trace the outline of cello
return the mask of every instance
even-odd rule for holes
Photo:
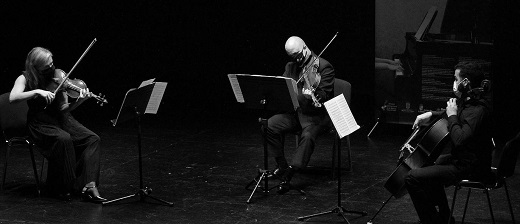
[[[410,170],[432,165],[442,152],[443,146],[449,141],[448,120],[441,115],[440,118],[427,127],[423,134],[419,134],[419,132],[424,132],[417,127],[401,148],[401,154],[398,163],[397,168],[395,169],[387,180],[384,186],[392,195],[386,200],[375,214],[366,224],[372,224],[372,220],[376,217],[392,197],[399,198],[406,195],[405,178]],[[419,135],[423,136],[415,145],[415,147],[408,144]],[[406,148],[410,153],[406,159],[403,159],[403,153]]]
[[[415,147],[410,148],[410,155],[405,159],[399,162],[397,167],[390,176],[384,186],[394,197],[399,198],[403,196],[407,193],[405,186],[405,178],[410,170],[427,166],[434,163],[441,153],[444,145],[448,142],[449,138],[448,123],[447,119],[441,116],[441,118],[434,122],[432,125],[428,126],[426,131]],[[404,147],[410,147],[407,143],[413,139],[417,133],[415,130],[412,136],[408,140]]]

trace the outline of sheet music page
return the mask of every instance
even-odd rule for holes
[[[228,78],[229,80],[237,102],[242,103],[246,102],[245,101],[243,97],[242,91],[241,91],[236,74],[228,74]]]
[[[151,78],[153,79],[146,80],[142,82],[138,88],[140,88],[147,85],[152,84],[155,80],[155,78]]]
[[[155,82],[155,85],[152,92],[145,111],[145,114],[156,114],[158,110],[161,101],[166,88],[167,84],[166,82]]]
[[[400,71],[396,70],[395,73],[396,71],[396,76],[403,76],[403,74],[404,76],[403,71]],[[400,63],[400,59],[396,59],[398,58],[394,59],[394,61],[397,61],[395,62]]]
[[[420,26],[415,35],[416,40],[423,40],[423,38],[428,32],[429,27],[430,27],[434,20],[437,13],[437,8],[436,6],[432,6],[428,11],[423,20]]]
[[[355,119],[349,107],[343,94],[341,94],[326,102],[324,104],[327,111],[339,136],[341,138],[352,133],[360,128]]]

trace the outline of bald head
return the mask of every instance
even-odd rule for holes
[[[296,54],[302,51],[303,47],[305,46],[305,42],[299,37],[295,36],[291,36],[286,42],[285,45],[285,49],[288,55],[291,55]]]
[[[301,65],[302,64],[303,64],[310,55],[310,51],[303,40],[299,37],[295,36],[291,36],[286,42],[285,45],[285,49],[287,54],[295,61]]]

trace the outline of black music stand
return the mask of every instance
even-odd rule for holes
[[[143,186],[142,163],[141,134],[141,116],[146,110],[148,106],[150,100],[156,87],[156,83],[152,83],[143,87],[135,89],[130,89],[126,94],[116,119],[111,120],[114,127],[118,123],[130,120],[134,118],[138,129],[137,131],[139,168],[139,172],[140,188],[135,194],[131,194],[123,197],[107,201],[102,203],[102,205],[105,205],[122,200],[133,197],[140,196],[140,201],[144,201],[145,197],[149,197],[155,200],[163,203],[169,206],[173,206],[173,203],[151,196],[152,190],[151,188],[145,187]],[[161,97],[162,99],[162,92]]]
[[[247,108],[254,109],[259,109],[263,111],[263,116],[258,120],[261,122],[263,133],[264,161],[264,169],[259,169],[258,174],[246,187],[249,191],[249,187],[253,184],[256,183],[254,188],[246,203],[250,203],[252,197],[258,188],[262,188],[264,193],[268,193],[269,190],[276,187],[269,188],[268,183],[268,177],[272,176],[272,172],[268,169],[268,153],[266,135],[268,124],[268,120],[266,117],[269,111],[293,111],[298,107],[296,83],[293,79],[285,77],[275,76],[249,75],[242,74],[237,74],[236,77],[239,86],[238,90],[243,97],[243,102]],[[306,194],[301,190],[291,187],[291,190],[297,190],[302,194]],[[259,186],[263,180],[264,182],[264,187]],[[235,88],[235,95],[237,92]]]
[[[346,217],[345,214],[346,213],[358,214],[362,216],[366,216],[368,212],[360,211],[346,210],[341,204],[341,150],[341,140],[338,135],[337,145],[338,147],[337,154],[338,164],[337,168],[338,176],[337,184],[338,182],[337,191],[337,203],[336,207],[331,210],[324,212],[314,214],[301,217],[297,217],[299,221],[303,221],[306,219],[314,217],[323,215],[332,214],[332,213],[341,215],[344,220],[348,223],[350,223]]]
[[[341,140],[343,135],[343,137],[347,136],[347,142],[349,148],[350,146],[350,140],[347,133],[352,133],[350,132],[346,132],[340,136],[340,132],[337,130],[336,121],[342,120],[345,123],[338,123],[339,127],[342,125],[346,125],[347,121],[344,120],[346,115],[344,114],[351,114],[350,110],[349,108],[347,113],[346,111],[339,113],[343,116],[338,116],[337,111],[342,110],[340,105],[336,108],[333,109],[338,109],[335,113],[330,111],[328,107],[328,103],[334,101],[336,102],[330,103],[335,105],[344,104],[348,109],[348,105],[344,97],[345,96],[340,95],[331,100],[324,103],[325,106],[334,125],[336,135],[335,142],[337,142],[337,160],[338,164],[337,169],[338,174],[337,187],[337,203],[336,207],[328,211],[323,212],[305,216],[301,217],[297,217],[299,221],[303,221],[306,219],[318,216],[330,214],[334,213],[342,216],[343,219],[348,223],[349,223],[348,219],[346,218],[345,213],[358,214],[362,216],[366,216],[368,212],[360,211],[346,210],[341,204],[341,149]],[[350,129],[355,131],[360,128],[356,123],[357,129]],[[343,98],[340,102],[341,96]],[[342,117],[341,119],[337,117]]]

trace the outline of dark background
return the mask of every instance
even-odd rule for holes
[[[296,35],[302,37],[310,48],[318,54],[338,31],[338,36],[322,56],[335,67],[337,77],[352,82],[352,110],[360,126],[370,128],[374,122],[374,26],[375,6],[373,1],[234,1],[214,3],[207,1],[131,1],[97,2],[89,1],[61,3],[41,1],[0,1],[0,92],[10,92],[14,81],[21,73],[27,53],[35,46],[41,46],[52,50],[56,67],[69,71],[95,37],[98,41],[78,65],[70,77],[84,80],[92,92],[105,94],[109,101],[108,105],[99,108],[91,99],[75,112],[75,116],[84,123],[110,124],[109,120],[115,117],[126,91],[139,85],[141,81],[152,78],[169,83],[157,116],[150,116],[151,120],[168,125],[194,120],[205,121],[239,119],[256,119],[256,111],[249,110],[235,101],[227,76],[231,73],[281,75],[285,64],[289,59],[284,52],[284,43],[289,36]],[[520,48],[518,42],[518,1],[491,1],[489,21],[492,25],[492,37],[496,51],[493,57],[495,104],[495,111],[498,133],[518,131],[519,122],[516,113],[520,100],[519,76],[516,67]]]
[[[308,46],[318,54],[338,31],[337,37],[322,55],[335,67],[337,77],[350,81],[354,87],[354,100],[358,114],[366,115],[365,111],[370,111],[373,81],[374,23],[374,3],[369,1],[330,1],[326,2],[276,1],[221,1],[214,3],[207,1],[180,2],[176,1],[121,1],[97,3],[87,2],[78,3],[30,2],[8,2],[2,1],[1,60],[1,92],[10,91],[14,81],[24,68],[25,56],[34,46],[41,46],[53,51],[55,66],[68,72],[95,37],[97,41],[69,77],[83,79],[92,92],[105,94],[110,103],[102,108],[97,107],[93,100],[87,101],[74,115],[85,123],[84,117],[89,117],[88,122],[106,123],[116,115],[125,93],[128,89],[139,86],[140,82],[152,78],[169,83],[157,119],[187,120],[192,119],[203,120],[243,118],[251,119],[250,110],[235,101],[227,75],[233,73],[271,75],[282,75],[285,64],[289,59],[284,50],[285,40],[293,34],[302,37]]]

